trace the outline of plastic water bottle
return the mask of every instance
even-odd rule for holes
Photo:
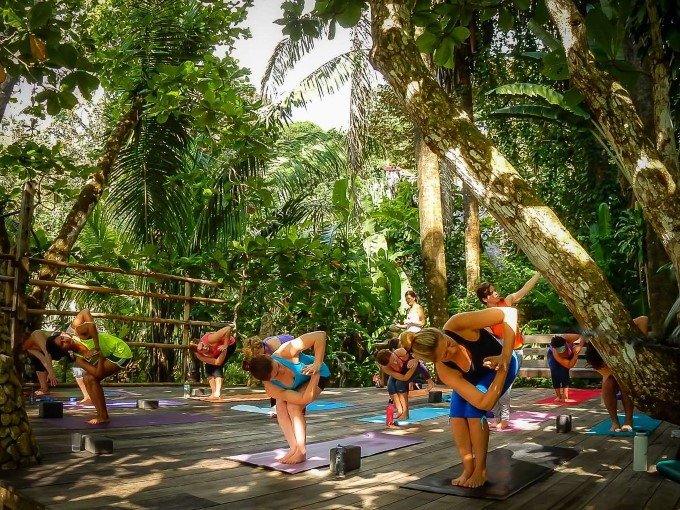
[[[191,387],[190,385],[186,380],[183,386],[183,393],[184,398],[190,398],[191,394]]]
[[[345,476],[344,450],[344,447],[338,444],[336,448],[335,466],[335,470],[337,475],[343,477]]]
[[[386,408],[386,426],[390,426],[394,424],[394,413],[395,407],[393,402],[392,399],[390,399]]]
[[[648,468],[647,458],[648,438],[647,434],[644,432],[637,432],[634,438],[633,445],[633,452],[634,456],[633,463],[633,471],[642,471],[646,472]]]
[[[35,390],[32,386],[30,391],[29,398],[29,404],[32,405],[36,404]]]

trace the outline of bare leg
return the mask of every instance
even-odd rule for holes
[[[84,383],[95,407],[97,416],[86,423],[93,425],[110,422],[103,390],[101,384],[101,380],[119,371],[120,367],[106,359],[100,359],[97,368],[100,368],[100,363],[104,364],[103,370],[100,377],[91,374],[90,371],[84,376]]]
[[[602,396],[605,406],[609,414],[612,425],[610,429],[612,431],[621,431],[621,425],[617,413],[617,403],[616,394],[618,387],[618,385],[612,375],[603,376],[602,389],[603,393]]]
[[[394,416],[395,420],[401,416],[404,410],[403,405],[400,394],[396,393],[391,395],[390,396],[390,397],[393,401],[396,409],[396,413]]]
[[[487,480],[486,460],[489,440],[489,429],[486,425],[486,420],[477,418],[471,418],[467,420],[474,459],[474,470],[472,474],[462,486],[472,488],[479,487],[485,484]]]
[[[50,391],[48,383],[47,376],[48,375],[46,371],[37,371],[36,373],[38,380],[40,388],[35,392],[35,396],[40,397],[38,396],[49,395]]]
[[[459,453],[463,466],[463,471],[461,475],[451,481],[451,485],[461,486],[465,484],[474,471],[474,461],[472,451],[472,447],[467,419],[463,418],[451,418],[450,422],[450,426],[453,438]]]
[[[624,408],[625,416],[624,424],[621,428],[622,431],[632,432],[633,428],[633,419],[634,405],[632,399],[623,391],[619,389],[621,392],[623,408]]]
[[[217,399],[221,398],[221,389],[223,381],[223,377],[215,377],[215,384],[214,395]]]
[[[295,442],[296,448],[295,453],[286,460],[285,463],[294,464],[304,462],[306,459],[306,419],[302,412],[306,406],[288,403],[288,411],[291,419],[293,432],[295,437]]]
[[[276,415],[278,423],[288,444],[290,449],[288,453],[277,462],[285,463],[295,453],[296,449],[295,437],[291,420],[288,409],[288,403],[277,398],[276,405]]]
[[[406,420],[408,420],[409,416],[409,410],[408,393],[405,393],[401,394],[402,399],[402,403],[404,410],[403,415],[399,418]]]
[[[209,333],[208,336],[208,342],[211,344],[215,344],[220,342],[231,330],[231,326],[227,326],[217,331]]]
[[[83,399],[79,401],[79,404],[84,405],[88,405],[92,404],[92,402],[86,387],[83,377],[79,377],[75,379],[83,395]]]
[[[556,401],[560,401],[562,399],[561,394],[561,389],[560,387],[556,387],[555,389],[554,387],[555,395],[556,395],[555,398]]]
[[[563,387],[564,397],[565,401],[569,400],[569,387]]]
[[[210,398],[214,398],[215,394],[215,377],[211,376],[208,379],[209,384],[211,391]]]

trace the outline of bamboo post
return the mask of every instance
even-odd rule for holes
[[[190,326],[186,322],[190,320],[191,304],[191,283],[187,281],[184,284],[184,295],[186,299],[184,303],[184,312],[183,319],[185,323],[183,326],[183,345],[188,346],[190,339]],[[187,381],[187,373],[190,372],[190,367],[192,359],[191,354],[187,352],[183,352],[182,354],[184,358],[182,365],[182,381]]]
[[[36,190],[36,185],[34,181],[27,181],[24,186],[20,211],[13,265],[14,269],[14,275],[12,305],[12,336],[13,342],[12,347],[15,353],[23,340],[27,312],[25,288],[29,278],[29,265],[27,254],[33,217],[34,201]]]

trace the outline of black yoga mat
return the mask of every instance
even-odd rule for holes
[[[451,486],[451,480],[459,475],[462,469],[460,464],[403,485],[406,488],[436,493],[495,500],[504,500],[528,486],[550,475],[556,466],[569,460],[578,454],[577,450],[570,448],[544,446],[531,443],[523,444],[510,444],[505,447],[494,450],[488,453],[487,460],[488,481],[484,486],[474,489],[455,486]]]

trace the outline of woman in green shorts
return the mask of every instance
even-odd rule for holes
[[[75,365],[85,370],[84,382],[97,413],[96,417],[87,422],[94,425],[110,422],[101,381],[125,368],[131,362],[132,354],[130,347],[121,339],[107,333],[99,332],[88,309],[82,310],[76,317],[67,332],[63,332],[53,340],[56,346],[63,351],[72,353],[75,358]]]

